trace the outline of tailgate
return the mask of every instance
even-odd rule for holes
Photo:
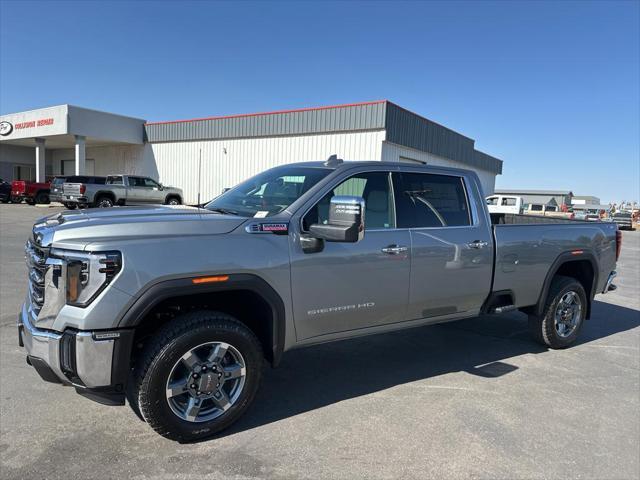
[[[81,195],[81,188],[82,184],[80,183],[64,183],[63,186],[63,192],[65,196],[72,196],[76,197]]]
[[[11,188],[13,196],[14,195],[22,195],[25,193],[26,189],[26,182],[24,181],[13,181],[11,184]]]

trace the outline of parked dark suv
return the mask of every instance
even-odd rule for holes
[[[11,183],[7,182],[0,178],[0,200],[2,203],[6,203],[10,200],[11,192]]]

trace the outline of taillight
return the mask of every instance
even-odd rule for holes
[[[616,261],[618,260],[621,252],[622,240],[622,234],[620,230],[616,230]]]
[[[83,194],[86,192],[86,185],[82,184],[80,186],[80,193]]]

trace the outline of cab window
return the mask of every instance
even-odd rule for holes
[[[488,197],[486,200],[487,205],[491,205],[495,206],[498,205],[498,197]]]
[[[122,176],[108,176],[106,182],[107,184],[112,185],[122,185],[124,184]]]
[[[346,195],[363,197],[365,204],[365,230],[395,228],[395,216],[393,200],[391,194],[389,172],[364,172],[351,177],[338,185],[322,198],[305,216],[303,222],[305,232],[311,224],[318,223],[324,224],[328,222],[330,202],[333,197]]]
[[[402,172],[393,174],[395,202],[397,213],[397,223],[399,228],[415,228],[465,226],[471,225],[471,217],[467,197],[462,178],[457,176]]]

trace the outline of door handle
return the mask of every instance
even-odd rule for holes
[[[488,242],[484,241],[477,240],[473,242],[467,244],[469,248],[480,249],[485,247],[488,246]]]
[[[393,244],[381,249],[382,252],[388,254],[393,255],[397,255],[401,253],[406,252],[409,248],[405,246],[401,246]]]

